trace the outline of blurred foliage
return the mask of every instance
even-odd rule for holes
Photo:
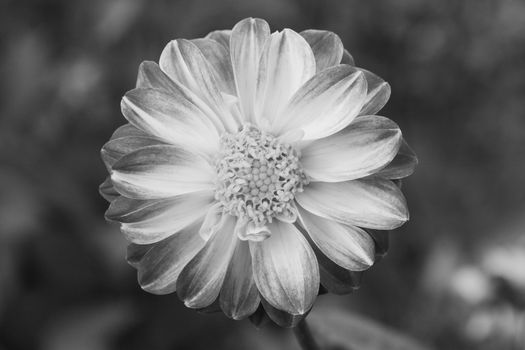
[[[359,65],[373,71],[392,83],[393,95],[383,113],[398,122],[420,159],[420,169],[404,184],[413,220],[392,235],[390,254],[366,274],[361,290],[347,297],[321,296],[318,303],[363,314],[438,349],[523,349],[525,342],[525,218],[525,189],[523,183],[525,172],[525,1],[515,0],[408,0],[386,1],[330,0],[230,0],[156,1],[134,0],[3,0],[0,4],[0,286],[0,349],[280,349],[298,348],[288,332],[271,327],[259,332],[247,322],[232,322],[220,314],[202,315],[185,308],[174,295],[159,297],[142,292],[135,281],[134,271],[124,261],[125,243],[116,226],[109,226],[102,217],[107,204],[96,191],[106,175],[98,151],[116,127],[125,122],[119,111],[120,96],[133,87],[139,62],[157,59],[164,45],[172,38],[202,36],[211,30],[231,28],[236,21],[249,16],[266,18],[274,30],[284,27],[329,29],[339,34]]]

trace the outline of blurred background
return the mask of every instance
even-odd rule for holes
[[[135,85],[137,68],[142,60],[157,60],[165,44],[171,39],[200,37],[215,29],[229,29],[239,20],[248,16],[266,18],[273,30],[289,27],[298,31],[309,28],[327,29],[338,33],[358,65],[374,72],[392,84],[393,94],[382,113],[399,123],[404,135],[419,156],[420,165],[415,174],[403,183],[411,210],[411,222],[392,233],[389,254],[365,274],[361,290],[346,296],[323,295],[311,315],[335,308],[359,314],[434,349],[525,349],[525,0],[366,1],[350,0],[225,0],[148,1],[144,0],[4,0],[0,1],[0,281],[0,350],[35,349],[53,350],[72,349],[299,349],[289,331],[270,326],[257,330],[247,321],[233,322],[221,314],[205,315],[186,309],[175,295],[155,296],[143,292],[136,282],[135,271],[124,261],[126,243],[116,226],[108,224],[102,216],[108,204],[98,195],[98,186],[107,175],[98,152],[116,127],[125,123],[119,105],[121,96]]]

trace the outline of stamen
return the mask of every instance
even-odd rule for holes
[[[295,221],[294,213],[296,212],[293,202],[296,192],[303,192],[303,186],[309,183],[300,165],[299,159],[300,155],[290,144],[282,143],[276,138],[251,125],[246,125],[236,134],[225,134],[221,139],[221,152],[216,164],[218,179],[215,197],[222,204],[224,212],[238,217],[244,221],[249,221],[258,228],[272,222],[273,218],[285,218],[289,221]]]

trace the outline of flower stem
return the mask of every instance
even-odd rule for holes
[[[301,320],[293,330],[294,334],[298,342],[303,350],[320,350],[320,348],[316,342],[306,322],[306,319]]]

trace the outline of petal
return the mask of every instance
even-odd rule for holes
[[[204,38],[214,40],[220,44],[229,52],[230,50],[230,39],[232,31],[233,30],[217,30],[211,32]]]
[[[284,311],[275,308],[262,298],[261,303],[264,308],[264,310],[270,319],[275,323],[281,327],[286,328],[291,328],[296,327],[298,323],[304,319],[308,314],[309,310],[304,314],[297,315],[293,315]]]
[[[378,178],[365,179],[336,183],[315,182],[309,184],[305,191],[296,195],[296,200],[303,208],[316,215],[348,225],[376,229],[393,229],[398,227],[408,220],[408,210],[405,198],[397,186],[390,181]]]
[[[121,103],[122,113],[131,124],[149,134],[173,144],[208,154],[214,154],[219,147],[219,136],[218,131],[202,110],[181,94],[168,94],[159,90],[149,89],[134,89],[127,93],[123,98]]]
[[[233,233],[236,219],[228,214],[223,221],[223,226],[209,240],[204,247],[186,266],[181,273],[177,285],[177,290],[179,298],[184,301],[186,306],[192,308],[203,308],[213,303],[219,295],[228,267],[238,239]]]
[[[198,225],[193,225],[181,232],[153,245],[145,254],[138,264],[138,279],[139,283],[143,289],[151,293],[158,294],[167,294],[175,291],[178,278],[183,268],[204,246],[205,242],[197,233]]]
[[[163,142],[157,138],[145,136],[128,136],[124,137],[116,138],[110,140],[102,147],[101,152],[101,156],[108,170],[111,170],[112,165],[125,155],[127,154],[148,146],[163,144]]]
[[[251,257],[248,243],[243,241],[237,240],[235,251],[230,262],[220,294],[220,302],[221,308],[226,315],[231,318],[237,320],[243,319],[254,313],[260,304],[260,299],[258,290],[253,277]]]
[[[159,61],[160,68],[173,80],[188,89],[209,106],[216,114],[229,131],[233,131],[237,130],[237,123],[228,110],[215,77],[214,69],[196,45],[188,40],[181,39],[172,41],[164,48]]]
[[[133,136],[138,137],[153,137],[153,136],[137,128],[131,124],[128,123],[119,127],[118,127],[112,135],[110,139],[115,139],[123,137],[129,137]]]
[[[338,295],[347,294],[359,289],[363,273],[362,271],[350,271],[338,265],[323,254],[320,253],[316,255],[318,259],[320,267],[321,284],[331,293]]]
[[[301,162],[306,174],[314,181],[338,182],[360,178],[373,174],[390,163],[398,151],[402,138],[400,128],[390,119],[378,116],[366,116],[356,118],[349,126],[336,134],[310,143],[301,150],[302,155]]]
[[[233,73],[232,65],[229,51],[222,45],[216,41],[211,39],[196,39],[192,41],[200,50],[210,64],[215,75],[216,80],[220,90],[232,95],[236,95],[235,83]]]
[[[361,72],[356,68],[345,65],[339,65],[322,71],[314,76],[299,89],[292,98],[283,115],[276,123],[273,129],[275,134],[282,135],[293,130],[301,129],[304,133],[304,140],[318,139],[335,133],[350,124],[360,111],[366,96],[366,80]]]
[[[325,219],[310,213],[299,207],[299,211],[302,223],[309,235],[322,252],[330,259],[343,268],[354,271],[362,271],[367,269],[373,265],[375,250],[374,241],[370,235],[365,231],[355,226],[346,225],[330,220]]]
[[[212,182],[214,175],[214,171],[209,164],[203,158],[177,147],[168,145],[161,145],[142,148],[123,157],[113,165],[111,179],[118,192],[130,198],[141,199],[152,199],[165,198],[193,192],[214,189]]]
[[[141,245],[133,243],[129,243],[127,247],[126,256],[126,261],[132,266],[136,268],[137,268],[140,262],[148,251],[155,245],[153,244]]]
[[[150,61],[143,61],[139,67],[138,75],[137,79],[136,88],[151,88],[164,91],[170,93],[181,94],[181,88],[161,70],[157,63]]]
[[[387,102],[390,96],[391,92],[391,88],[389,84],[379,77],[373,73],[364,69],[359,68],[359,70],[363,72],[367,81],[367,94],[365,102],[359,114],[362,115],[371,115],[375,114],[382,109]]]
[[[340,63],[343,64],[354,66],[355,66],[355,62],[354,59],[348,50],[344,49],[343,55]]]
[[[300,34],[304,37],[311,47],[315,57],[317,73],[325,69],[339,64],[343,58],[344,48],[340,38],[334,33],[329,31],[309,29],[301,32]]]
[[[294,93],[309,79],[315,74],[315,58],[309,45],[304,38],[292,30],[285,29],[281,32],[274,32],[266,43],[261,56],[257,81],[256,100],[256,122],[262,127],[266,124],[272,124],[275,118],[278,117]]]
[[[415,153],[404,140],[403,140],[396,156],[386,167],[374,175],[390,179],[400,179],[408,176],[412,174],[415,170],[418,164],[418,160]]]
[[[148,200],[142,200],[130,199],[122,196],[112,202],[109,208],[106,212],[106,219],[116,221],[121,223],[121,229],[126,238],[132,242],[139,244],[148,244],[157,242],[166,238],[171,235],[180,231],[203,217],[210,208],[213,200],[213,192],[209,192],[191,193],[166,199]]]
[[[112,182],[110,177],[107,177],[105,181],[99,186],[99,192],[101,196],[109,202],[111,202],[121,195],[115,190],[115,189]]]
[[[388,251],[389,247],[389,231],[383,230],[375,230],[369,229],[365,231],[367,231],[373,239],[375,243],[375,251],[376,257],[382,257],[386,255]]]
[[[249,242],[252,258],[255,281],[260,292],[266,301],[276,308],[294,315],[300,315],[306,313],[312,306],[317,295],[319,284],[319,272],[316,258],[308,242],[295,226],[290,224],[275,221],[270,226],[272,236],[261,242]]]
[[[264,45],[270,34],[270,30],[268,24],[262,19],[247,18],[237,23],[232,30],[230,41],[230,49],[234,75],[242,112],[244,117],[248,121],[254,121],[254,110],[257,73],[259,70],[259,62]]]

